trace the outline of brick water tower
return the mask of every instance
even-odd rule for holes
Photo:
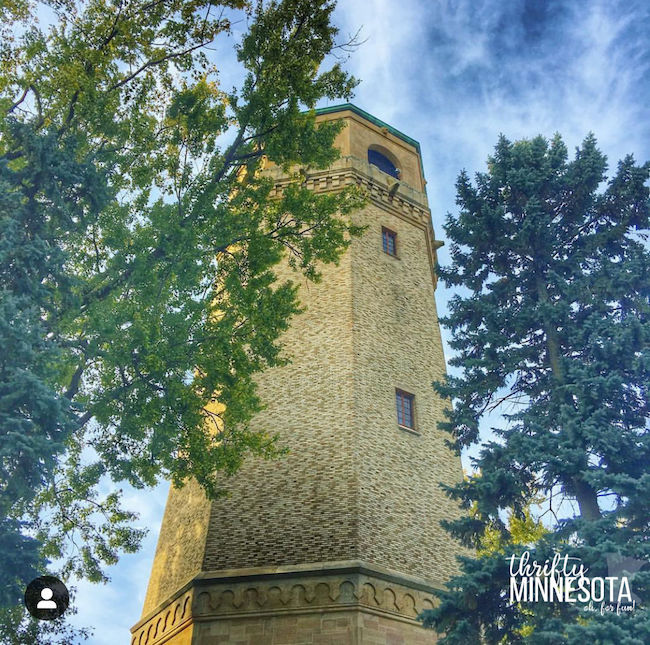
[[[209,503],[195,484],[170,490],[141,620],[132,628],[132,645],[203,645],[356,644],[434,644],[436,636],[414,620],[420,611],[433,606],[433,594],[455,570],[455,555],[459,549],[439,525],[441,519],[457,517],[459,512],[438,487],[438,482],[456,483],[461,477],[461,461],[444,444],[448,437],[436,427],[443,414],[443,404],[430,385],[446,373],[434,295],[436,247],[426,195],[419,143],[349,103],[319,110],[318,120],[344,119],[345,127],[336,140],[342,156],[329,169],[310,173],[306,183],[316,191],[335,191],[349,184],[359,184],[370,194],[368,204],[352,218],[368,229],[354,240],[338,266],[324,266],[321,284],[303,283],[299,294],[307,312],[295,317],[284,341],[292,358],[291,364],[269,370],[259,377],[260,394],[267,407],[254,421],[270,432],[277,432],[290,454],[277,460],[247,459],[238,474],[226,483],[231,495]],[[279,190],[289,179],[277,168],[271,170]],[[289,278],[289,267],[277,273]]]

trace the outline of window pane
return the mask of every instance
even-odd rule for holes
[[[401,398],[399,394],[400,393],[396,393],[396,409],[397,413],[398,423],[401,423]]]
[[[399,178],[399,174],[395,166],[386,156],[375,150],[368,149],[368,162],[377,167],[382,171],[396,178]]]
[[[405,427],[414,428],[413,407],[413,395],[397,390],[396,391],[396,403],[398,424]]]
[[[382,245],[384,252],[396,257],[396,234],[388,229],[382,229]]]
[[[404,425],[409,426],[407,427],[412,427],[412,423],[411,404],[410,397],[406,396],[403,396],[404,408]]]

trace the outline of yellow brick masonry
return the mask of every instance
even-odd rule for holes
[[[445,367],[434,296],[435,278],[432,272],[436,246],[427,205],[419,155],[411,145],[350,111],[325,117],[345,118],[347,126],[337,141],[343,156],[329,171],[311,174],[307,183],[317,190],[333,190],[352,181],[366,187],[373,198],[353,219],[369,228],[361,238],[355,239],[338,266],[324,266],[322,284],[307,283],[285,265],[278,270],[280,277],[298,280],[306,312],[295,318],[284,339],[292,364],[267,371],[259,379],[260,394],[268,407],[253,420],[256,427],[278,434],[291,452],[279,461],[247,460],[239,473],[225,482],[230,496],[208,504],[194,483],[170,492],[141,621],[134,629],[133,643],[242,643],[339,643],[434,643],[434,636],[414,622],[415,614],[432,603],[425,589],[441,586],[455,571],[457,547],[439,525],[439,520],[458,516],[458,508],[445,497],[437,483],[453,483],[461,478],[460,460],[445,446],[446,436],[435,427],[443,415],[443,405],[430,384],[444,375]],[[401,163],[403,181],[394,199],[387,192],[393,181],[362,158],[369,145],[380,145]],[[360,563],[387,573],[377,576],[393,580],[386,589],[371,578],[331,578],[328,568],[342,562]],[[415,395],[416,433],[398,427],[395,407],[395,387]],[[321,566],[329,594],[320,602],[312,573],[309,584],[290,573],[292,568]],[[223,591],[223,581],[206,588],[204,610],[200,610],[201,586],[226,571],[236,580],[250,579],[251,589]],[[382,252],[381,226],[397,232],[397,258]],[[271,603],[274,586],[260,581],[280,570],[290,577],[278,583],[283,602]],[[239,598],[231,613],[223,609],[228,593]],[[363,584],[372,585],[371,601],[362,601]],[[281,185],[285,179],[277,168],[271,171]],[[291,598],[303,588],[305,603]],[[244,570],[258,572],[252,577],[236,577]],[[348,601],[344,594],[348,584],[352,585]],[[245,604],[254,596],[257,604]]]

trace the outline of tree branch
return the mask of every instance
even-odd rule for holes
[[[10,114],[14,110],[22,103],[23,103],[31,87],[31,85],[26,87],[21,95],[7,110],[6,115]]]
[[[85,367],[85,363],[81,363],[77,368],[74,373],[72,377],[69,385],[65,393],[64,392],[64,397],[70,400],[76,395],[78,391],[80,386],[81,380]]]
[[[211,38],[210,40],[201,42],[187,49],[180,51],[170,53],[157,59],[148,61],[139,68],[120,81],[114,84],[108,88],[108,91],[113,91],[120,88],[128,83],[145,70],[149,68],[170,60],[186,55],[212,42]]]

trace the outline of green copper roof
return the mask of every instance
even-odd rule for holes
[[[420,155],[420,143],[365,111],[350,103],[342,104],[316,109],[316,115],[335,113],[348,110],[353,112],[381,128],[386,128],[390,133],[416,148]]]

